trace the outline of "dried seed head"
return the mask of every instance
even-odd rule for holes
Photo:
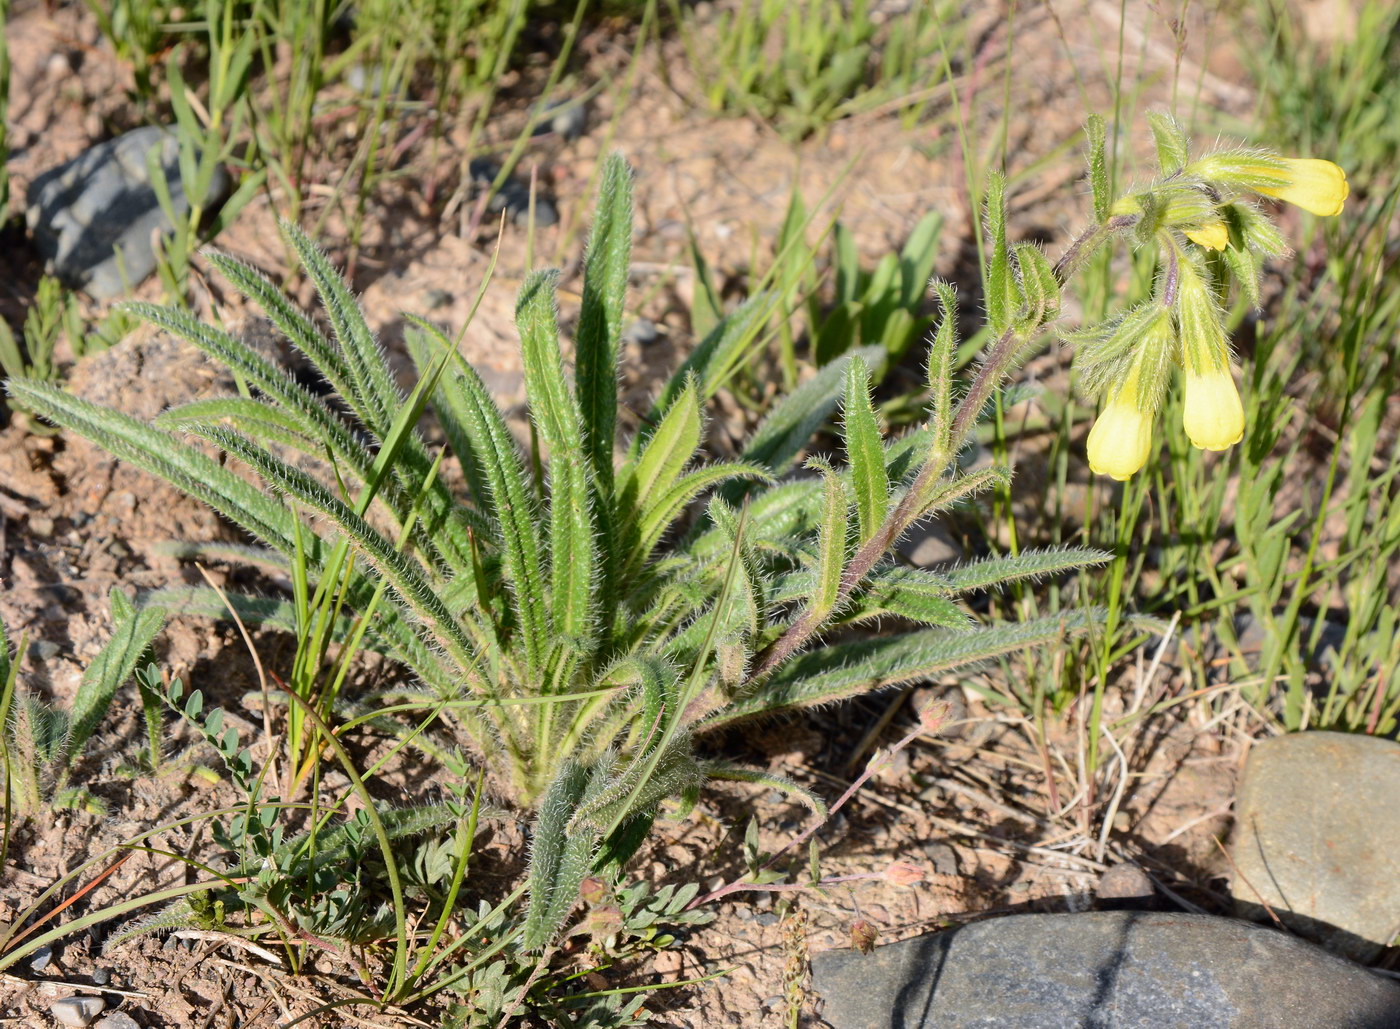
[[[879,938],[879,929],[871,921],[862,918],[855,921],[850,927],[850,934],[853,946],[863,954],[868,954],[872,950]]]

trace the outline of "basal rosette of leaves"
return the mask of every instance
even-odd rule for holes
[[[242,556],[293,572],[301,565],[337,631],[399,661],[414,681],[380,696],[321,696],[326,722],[368,717],[389,728],[399,724],[376,709],[406,703],[432,715],[434,733],[466,740],[513,802],[536,811],[525,946],[540,948],[562,927],[590,870],[627,859],[644,837],[663,798],[693,797],[708,778],[750,779],[804,792],[764,774],[696,756],[695,738],[739,720],[820,704],[1060,641],[1096,622],[1096,610],[1073,610],[1019,623],[977,624],[956,598],[1017,578],[1057,574],[1106,560],[1106,553],[1080,548],[1025,553],[928,571],[898,564],[889,552],[911,525],[1008,478],[1000,467],[963,472],[956,459],[993,391],[1059,312],[1058,273],[1034,246],[1007,246],[1000,179],[990,195],[994,345],[955,405],[953,291],[936,283],[944,314],[930,347],[928,424],[894,441],[884,438],[870,396],[873,347],[834,360],[773,407],[737,461],[704,461],[705,404],[723,384],[748,327],[768,309],[757,296],[724,318],[661,389],[638,434],[622,439],[617,410],[618,357],[632,233],[630,169],[615,155],[606,164],[586,258],[571,377],[566,370],[557,322],[555,271],[529,274],[516,303],[532,437],[523,449],[478,374],[438,329],[416,318],[408,340],[422,379],[405,398],[346,284],[308,237],[289,225],[285,231],[317,290],[331,333],[327,336],[258,271],[217,253],[208,260],[254,302],[329,384],[334,400],[318,395],[238,339],[182,310],[132,303],[129,310],[225,363],[248,388],[247,395],[200,401],[168,411],[150,425],[75,397],[53,384],[15,379],[8,388],[22,404],[206,502],[259,541]],[[306,627],[305,596],[288,602],[232,597],[243,616],[296,630]],[[459,494],[438,475],[442,459],[416,427],[430,404],[463,475]],[[793,467],[817,430],[838,416],[844,461]],[[209,443],[256,474],[260,487],[209,453]]]

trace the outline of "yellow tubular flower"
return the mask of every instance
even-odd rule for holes
[[[1185,236],[1201,247],[1223,252],[1229,245],[1229,234],[1224,222],[1219,220],[1202,225],[1195,229],[1185,230]]]
[[[1183,425],[1188,437],[1194,446],[1202,450],[1222,451],[1241,441],[1244,431],[1244,414],[1240,396],[1227,366],[1212,370],[1188,368],[1185,378],[1185,389]]]
[[[1335,216],[1341,212],[1345,200],[1349,195],[1349,185],[1344,171],[1337,165],[1329,161],[1309,158],[1283,159],[1286,168],[1279,174],[1288,181],[1283,187],[1259,187],[1257,192],[1283,200],[1319,216]]]
[[[1091,470],[1097,474],[1110,476],[1119,481],[1125,480],[1141,469],[1146,462],[1151,449],[1152,415],[1140,407],[1138,395],[1138,372],[1136,368],[1112,397],[1095,422],[1088,437],[1086,448]]]

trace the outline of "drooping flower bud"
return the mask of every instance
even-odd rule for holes
[[[1218,451],[1226,449],[1241,441],[1244,431],[1244,414],[1240,396],[1228,367],[1200,373],[1188,370],[1185,377],[1185,388],[1183,426],[1192,444],[1200,449]]]
[[[1108,476],[1123,482],[1141,469],[1146,462],[1151,448],[1152,415],[1140,406],[1135,381],[1130,380],[1112,397],[1095,422],[1088,437],[1086,448],[1091,471]]]
[[[1241,401],[1230,371],[1230,355],[1218,308],[1208,286],[1189,262],[1182,262],[1177,310],[1185,384],[1184,428],[1193,445],[1201,449],[1223,450],[1241,441],[1244,430],[1244,416]]]

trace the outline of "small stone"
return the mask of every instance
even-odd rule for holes
[[[1231,887],[1237,913],[1263,921],[1271,912],[1296,931],[1356,960],[1372,961],[1400,932],[1400,826],[1400,743],[1378,737],[1321,731],[1290,734],[1254,744],[1246,764],[1236,799],[1236,828],[1231,847],[1234,872]]]
[[[32,516],[27,519],[27,526],[31,535],[38,537],[52,537],[54,529],[54,520],[46,516]]]
[[[97,986],[107,986],[111,980],[111,971],[104,967],[100,966],[93,969],[91,976],[92,983]]]
[[[52,640],[36,640],[30,646],[30,651],[38,660],[45,661],[51,660],[61,652],[61,646]]]
[[[559,220],[557,209],[552,201],[547,198],[537,194],[534,203],[534,224],[538,227],[548,227],[557,224]],[[525,226],[529,224],[530,216],[528,193],[519,203],[510,207],[512,221],[519,226]]]
[[[129,1015],[123,1012],[115,1012],[95,1023],[93,1029],[141,1029],[138,1023]]]
[[[53,1002],[49,1007],[50,1013],[60,1024],[81,1029],[91,1024],[96,1017],[104,1010],[105,1002],[101,997],[89,996],[73,996]]]
[[[645,347],[653,344],[660,339],[660,331],[654,322],[646,318],[639,318],[631,323],[622,333],[622,339],[624,343],[633,343]]]
[[[1119,911],[1078,914],[1020,915],[980,922],[875,948],[868,957],[851,950],[826,951],[812,958],[813,990],[826,1000],[821,1016],[835,1029],[969,1029],[992,1026],[1056,1027],[1093,1025],[1099,1029],[1187,1026],[1197,1029],[1249,1029],[1266,1026],[1364,1026],[1368,1029],[1400,1029],[1400,986],[1295,937],[1262,926],[1206,915]]]
[[[923,851],[932,864],[935,874],[949,876],[957,876],[960,870],[957,852],[949,843],[941,841],[926,841],[922,846]]]
[[[935,521],[918,525],[898,543],[896,549],[912,564],[922,569],[961,560],[963,556],[962,547],[942,523]]]
[[[534,137],[554,132],[566,140],[571,141],[581,136],[586,126],[587,116],[586,106],[582,100],[573,101],[563,100],[549,103],[542,109],[540,121],[536,125],[533,131]]]
[[[1154,902],[1155,898],[1154,884],[1144,871],[1135,864],[1124,862],[1109,867],[1100,877],[1095,890],[1095,896],[1101,909],[1108,910],[1139,908]]]
[[[762,926],[769,926],[776,925],[780,920],[777,914],[770,912],[762,912],[757,915],[755,921]]]
[[[174,230],[150,180],[146,154],[155,150],[157,170],[164,176],[176,217],[183,217],[191,207],[180,176],[180,147],[175,128],[147,125],[90,148],[78,156],[39,175],[30,185],[26,219],[38,250],[59,278],[99,300],[117,296],[149,275],[157,264],[151,236]],[[210,196],[201,199],[207,208],[226,192],[230,180],[221,166],[216,166],[210,185]]]
[[[52,947],[45,945],[37,950],[29,962],[29,966],[33,972],[42,972],[51,963],[53,956],[53,952]]]

